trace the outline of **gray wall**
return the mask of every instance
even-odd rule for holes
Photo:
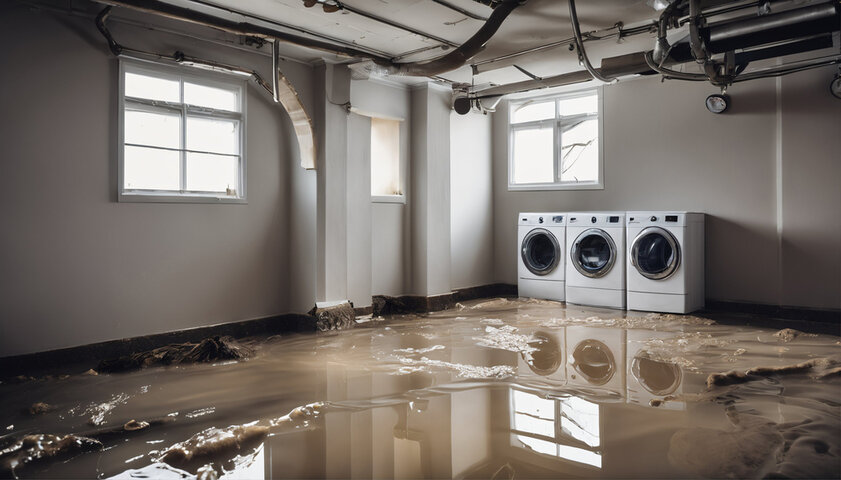
[[[453,289],[484,285],[493,283],[494,272],[493,251],[492,169],[491,134],[491,116],[473,113],[463,116],[452,112],[450,119],[451,236],[451,284]]]
[[[717,300],[838,309],[841,305],[841,215],[837,212],[841,201],[841,163],[837,162],[841,144],[841,103],[828,94],[828,85],[834,70],[830,68],[740,84],[729,89],[734,101],[731,112],[717,116],[706,112],[702,100],[715,89],[707,84],[643,78],[604,87],[604,191],[508,192],[507,187],[507,109],[504,104],[494,116],[494,195],[496,280],[516,284],[516,215],[518,211],[629,210],[683,210],[707,212],[706,247],[706,297]]]
[[[198,326],[262,317],[289,311],[289,243],[301,241],[289,234],[289,208],[293,199],[287,188],[292,167],[299,171],[296,140],[286,114],[261,91],[249,85],[247,103],[248,205],[116,203],[117,63],[89,19],[34,13],[14,2],[0,10],[0,116],[0,142],[3,146],[0,174],[4,184],[0,194],[0,356],[4,356]],[[177,36],[146,32],[114,23],[114,36],[127,45],[166,52],[181,51],[271,72],[269,58],[196,42]],[[282,70],[308,99],[311,68],[284,61]]]

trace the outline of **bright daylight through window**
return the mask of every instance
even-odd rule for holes
[[[572,189],[602,189],[602,162],[600,109],[601,105],[601,89],[594,89],[549,98],[545,97],[511,102],[509,121],[509,190]]]
[[[121,110],[120,201],[242,202],[245,198],[244,116],[245,106],[245,81],[228,75],[213,75],[209,72],[189,72],[182,68],[148,63],[121,61]]]
[[[395,120],[371,117],[371,178],[372,196],[377,200],[383,201],[390,197],[394,199],[402,199],[402,191],[400,183],[400,168],[399,139],[400,121]]]

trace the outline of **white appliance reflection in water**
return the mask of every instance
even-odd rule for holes
[[[512,418],[511,431],[511,442],[512,446],[530,449],[537,453],[553,456],[570,461],[601,468],[602,458],[598,448],[600,444],[600,429],[599,406],[580,397],[572,397],[556,399],[546,399],[534,394],[512,388],[510,397]]]

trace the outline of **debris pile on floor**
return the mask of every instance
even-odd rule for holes
[[[171,446],[162,453],[159,460],[169,465],[195,474],[199,469],[214,462],[227,461],[238,455],[248,452],[260,445],[269,432],[269,427],[256,425],[237,425],[224,428],[209,428],[193,436],[187,440]]]
[[[743,383],[774,375],[805,373],[810,373],[814,378],[823,379],[841,375],[841,358],[816,358],[807,361],[789,365],[766,367],[755,367],[741,372],[736,370],[720,373],[713,373],[708,376],[706,383],[708,390],[717,386],[724,386]]]
[[[350,303],[346,302],[340,304],[326,307],[314,307],[309,313],[316,318],[316,326],[319,331],[340,330],[351,328],[355,325],[355,311]]]
[[[194,343],[172,344],[148,351],[136,353],[114,359],[100,361],[96,371],[103,373],[114,373],[130,371],[153,366],[176,365],[190,363],[204,363],[225,360],[241,360],[253,356],[253,350],[236,342],[233,338],[225,336],[215,336],[204,339],[198,344]]]

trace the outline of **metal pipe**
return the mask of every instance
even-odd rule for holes
[[[709,81],[708,77],[704,74],[697,74],[681,72],[665,68],[653,58],[653,52],[646,52],[644,57],[647,65],[652,70],[668,78],[678,79],[692,81]]]
[[[575,0],[568,0],[569,5],[570,19],[572,24],[576,45],[581,59],[586,70],[596,79],[606,83],[612,82],[616,78],[608,78],[603,76],[591,65],[584,48],[575,6]]]
[[[458,6],[450,3],[444,0],[432,0],[433,2],[473,19],[483,21],[487,21],[487,18],[469,11]]]
[[[652,54],[654,59],[658,64],[662,65],[672,48],[667,39],[667,32],[669,25],[675,22],[679,12],[686,6],[686,0],[675,0],[663,11],[659,18],[657,27],[658,37]]]
[[[278,79],[280,54],[279,49],[279,42],[275,41],[272,44],[272,94],[274,102],[277,103],[279,102],[279,90]]]
[[[109,5],[124,7],[143,12],[153,14],[217,29],[231,33],[279,40],[343,56],[369,58],[388,63],[388,59],[354,48],[340,46],[314,39],[303,37],[245,22],[234,22],[185,8],[165,3],[159,0],[96,0],[97,2]]]
[[[591,81],[593,77],[588,71],[577,71],[550,77],[543,78],[538,80],[530,80],[492,87],[478,91],[470,95],[473,98],[483,98],[525,92],[537,89],[557,87],[567,85]]]
[[[448,54],[436,59],[424,62],[401,64],[395,64],[375,60],[386,73],[396,75],[423,76],[433,76],[453,70],[462,66],[482,49],[489,39],[493,36],[510,13],[521,4],[520,0],[502,0],[493,11],[487,22],[469,39],[463,44]]]
[[[442,38],[419,30],[409,26],[398,23],[371,13],[346,4],[337,2],[337,4],[341,10],[344,10],[387,25],[432,40],[454,47],[458,47],[458,44]]]
[[[334,44],[357,49],[368,52],[369,54],[385,58],[389,57],[388,53],[371,48],[363,46],[321,33],[310,31],[292,24],[284,23],[261,16],[245,12],[221,5],[201,0],[189,0],[190,2],[207,7],[226,12],[252,20],[256,20],[263,23],[321,39]]]
[[[699,32],[703,37],[710,52],[721,53],[739,48],[755,46],[804,36],[831,32],[839,29],[839,7],[837,1],[804,7],[773,14],[745,17],[710,25]]]

